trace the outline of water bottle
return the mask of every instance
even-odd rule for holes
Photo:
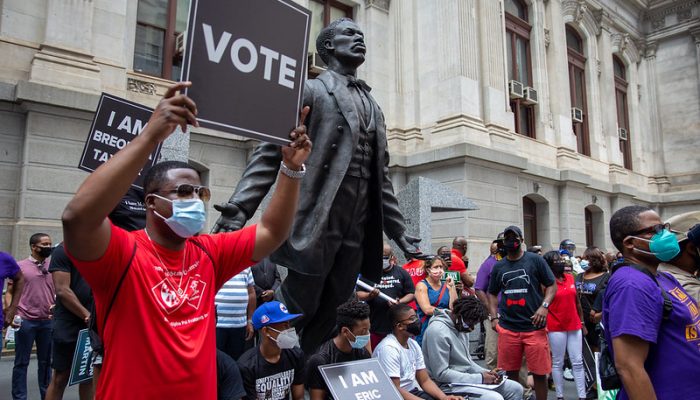
[[[22,321],[22,319],[19,315],[15,315],[13,321],[12,325],[15,329],[19,329],[21,325]]]

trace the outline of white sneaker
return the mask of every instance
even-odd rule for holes
[[[574,377],[571,369],[570,368],[566,368],[563,373],[563,378],[568,381],[574,381]]]

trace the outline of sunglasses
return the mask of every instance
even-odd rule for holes
[[[164,191],[161,193],[176,194],[178,198],[191,198],[193,194],[197,194],[200,199],[205,202],[209,201],[211,197],[211,192],[209,188],[205,186],[201,186],[188,184],[180,184],[174,189],[168,191]]]
[[[661,223],[663,224],[658,224],[648,227],[639,230],[628,234],[628,236],[634,236],[642,234],[651,233],[657,234],[661,232],[666,229],[670,231],[670,224],[666,223]]]

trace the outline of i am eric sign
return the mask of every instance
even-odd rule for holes
[[[93,369],[91,355],[92,350],[90,346],[90,341],[88,329],[83,329],[79,331],[76,348],[74,354],[68,384],[73,385],[81,383],[92,379],[93,373]]]
[[[334,399],[351,400],[401,400],[402,398],[395,386],[376,359],[366,359],[357,361],[320,366],[319,369]]]
[[[193,85],[184,92],[196,102],[199,114],[197,118],[201,126],[251,138],[284,145],[289,143],[288,133],[300,122],[298,112],[301,106],[306,67],[310,11],[289,0],[226,1],[205,0],[191,0],[182,74],[182,81],[192,81]]]
[[[98,105],[83,152],[78,168],[85,171],[92,172],[123,148],[142,132],[151,116],[153,109],[118,97],[103,93],[99,101]],[[146,171],[155,164],[158,159],[162,143],[151,154],[146,164],[132,185],[143,189],[143,176]]]

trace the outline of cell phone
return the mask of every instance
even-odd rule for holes
[[[506,371],[504,370],[500,370],[502,371],[498,371],[497,374],[499,377],[499,381],[503,379],[506,375]]]

